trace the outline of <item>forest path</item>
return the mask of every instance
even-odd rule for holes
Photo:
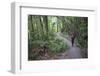
[[[73,48],[71,42],[71,41],[66,38],[62,36],[63,34],[59,32],[57,33],[57,37],[58,37],[63,40],[65,41],[63,42],[66,42],[69,47],[69,49],[68,49],[63,53],[58,56],[57,57],[61,59],[71,59],[78,58],[82,58],[81,52],[80,48],[75,45],[77,44],[74,44]]]

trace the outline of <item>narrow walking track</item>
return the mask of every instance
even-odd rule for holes
[[[61,35],[63,34],[59,32],[57,33],[57,37],[58,37],[63,40],[65,41],[63,42],[66,42],[69,47],[70,48],[66,50],[66,51],[57,57],[60,59],[71,59],[78,58],[82,58],[81,52],[80,48],[76,46],[76,45],[75,43],[73,47],[72,48],[71,41]]]

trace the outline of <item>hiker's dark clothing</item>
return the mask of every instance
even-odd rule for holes
[[[74,35],[71,37],[72,47],[74,44],[75,36]]]

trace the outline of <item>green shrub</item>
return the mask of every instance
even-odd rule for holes
[[[48,46],[51,52],[56,53],[61,53],[67,50],[68,49],[67,42],[66,44],[63,40],[59,39],[55,39],[50,41],[49,40],[49,45]]]
[[[39,54],[37,50],[36,49],[36,48],[41,49],[45,48],[44,47],[45,45],[47,50],[48,49],[51,53],[58,54],[56,53],[61,53],[65,52],[68,48],[67,43],[66,44],[63,40],[56,37],[55,34],[49,33],[49,36],[47,40],[37,40],[31,41],[33,40],[30,41],[29,39],[28,46],[28,51],[29,49],[28,56],[29,54],[28,58],[29,56],[29,60],[33,60],[38,59],[40,55]],[[35,49],[36,50],[33,54],[32,50]]]

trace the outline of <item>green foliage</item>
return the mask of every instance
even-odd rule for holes
[[[51,35],[53,34],[49,35],[49,40],[42,41],[40,40],[32,41],[30,45],[29,46],[29,47],[34,48],[42,48],[43,46],[47,46],[49,50],[50,51],[54,53],[60,53],[66,51],[66,49],[68,49],[67,43],[66,43],[62,40],[55,37],[52,37],[56,35]]]
[[[76,35],[76,41],[79,47],[82,48],[87,48],[88,36],[88,18],[86,17],[75,17],[67,16],[69,17],[64,17],[62,21],[63,23],[63,24],[67,25],[62,27],[62,32],[65,36],[67,33],[70,37],[71,33],[73,33],[73,31]]]
[[[54,40],[50,40],[49,43],[49,47],[50,51],[52,51],[54,53],[60,53],[66,51],[68,49],[67,42],[66,44],[63,40],[55,38]]]
[[[29,15],[28,18],[28,48],[29,52],[28,50],[29,58],[32,59],[36,59],[38,56],[39,55],[38,52],[32,53],[33,48],[34,49],[36,50],[37,48],[40,49],[44,47],[45,45],[47,49],[52,52],[56,54],[57,53],[61,53],[65,51],[69,48],[67,44],[68,43],[66,43],[61,39],[57,38],[56,34],[59,32],[63,34],[62,36],[66,38],[70,38],[72,32],[74,32],[76,35],[75,39],[78,46],[79,47],[83,48],[87,48],[88,44],[87,46],[88,36],[88,18],[86,17],[80,17],[64,16],[47,16],[43,15],[45,16],[37,15]]]

